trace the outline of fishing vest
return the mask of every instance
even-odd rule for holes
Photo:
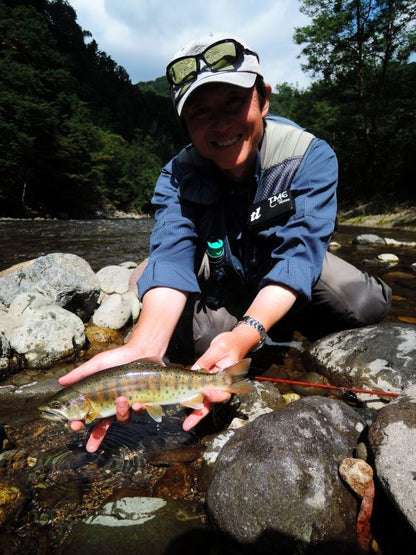
[[[272,226],[276,222],[286,219],[295,212],[295,204],[290,191],[291,184],[311,143],[315,137],[287,120],[280,118],[266,119],[265,131],[260,151],[260,165],[261,169],[256,193],[253,205],[249,210],[247,224],[251,230],[262,229]]]

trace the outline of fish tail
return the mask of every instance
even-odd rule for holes
[[[232,383],[228,389],[229,393],[238,393],[245,394],[254,392],[254,387],[252,383],[246,379],[247,374],[251,363],[251,358],[246,358],[241,360],[232,366],[225,369],[225,372],[230,375],[233,379]]]
[[[240,377],[241,378],[237,378],[237,381],[233,382],[229,388],[228,389],[229,393],[243,394],[254,393],[255,389],[252,383],[248,380]]]
[[[242,377],[247,375],[251,362],[251,358],[246,358],[241,360],[233,365],[225,369],[225,372],[234,378]]]

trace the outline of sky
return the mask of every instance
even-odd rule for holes
[[[294,29],[308,24],[308,18],[299,12],[299,0],[107,0],[67,0],[76,12],[78,23],[82,29],[90,31],[100,50],[104,52],[127,71],[133,83],[152,80],[164,75],[166,66],[178,49],[191,40],[210,33],[223,32],[231,33],[241,38],[248,46],[259,54],[265,80],[275,88],[276,84],[286,82],[302,89],[310,84],[310,77],[300,69],[302,60],[297,58],[302,48],[293,42]]]

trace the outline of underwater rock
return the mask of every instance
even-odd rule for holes
[[[0,482],[0,526],[4,525],[7,522],[16,517],[19,511],[22,507],[25,500],[25,497],[21,490],[15,486],[8,484],[9,483]]]
[[[175,499],[182,499],[188,493],[194,482],[194,479],[187,465],[183,463],[175,463],[166,470],[156,483],[153,489],[152,494],[156,497]]]
[[[96,514],[74,527],[64,545],[60,550],[61,555],[73,555],[73,553],[99,553],[103,555],[113,555],[117,553],[142,553],[148,555],[160,555],[164,553],[208,553],[215,544],[215,535],[206,521],[203,508],[200,504],[181,500],[165,499],[153,497],[127,497],[106,504]]]
[[[89,343],[88,352],[88,356],[89,358],[98,353],[107,350],[116,346],[121,346],[124,341],[122,335],[118,331],[102,326],[91,325],[86,327],[85,333]]]

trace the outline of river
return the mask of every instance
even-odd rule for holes
[[[139,261],[147,256],[149,236],[154,222],[152,218],[135,219],[96,220],[0,220],[0,271],[23,261],[54,252],[63,252],[75,254],[87,260],[94,271],[111,264],[118,264],[126,260]],[[416,242],[416,232],[396,230],[341,226],[335,239],[341,246],[335,253],[368,273],[382,276],[396,293],[393,304],[393,315],[405,318],[416,318],[416,300],[415,275],[412,271],[412,264],[416,262],[416,248],[407,246],[362,246],[354,244],[353,240],[359,234],[370,233],[408,243]],[[398,264],[391,268],[373,261],[379,253],[395,253],[399,258]]]

